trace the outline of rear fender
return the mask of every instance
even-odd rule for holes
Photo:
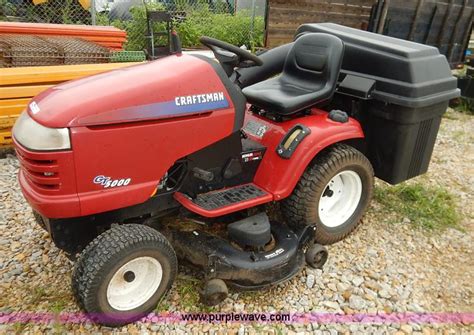
[[[275,122],[247,111],[244,130],[250,138],[266,146],[267,150],[254,179],[254,183],[273,194],[276,201],[288,197],[291,193],[308,165],[322,150],[336,143],[353,139],[364,139],[364,133],[358,121],[352,118],[346,123],[336,122],[328,118],[328,113],[321,110],[314,109],[310,115],[281,122]],[[301,141],[289,159],[281,158],[277,153],[277,147],[288,131],[298,124],[303,125],[310,129],[310,134]]]

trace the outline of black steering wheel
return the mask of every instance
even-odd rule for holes
[[[226,51],[227,51],[238,56],[238,63],[249,62],[246,67],[253,66],[260,66],[264,63],[259,57],[253,54],[246,50],[240,48],[229,43],[214,38],[203,36],[199,39],[201,43],[211,49],[215,54],[219,54],[219,50],[215,48],[219,48]],[[219,59],[218,55],[215,57]]]

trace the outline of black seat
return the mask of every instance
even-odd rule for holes
[[[296,40],[286,58],[282,73],[278,76],[247,87],[242,90],[248,102],[265,110],[283,115],[289,115],[306,109],[316,104],[330,100],[333,96],[341,66],[344,49],[343,42],[337,37],[329,34],[319,33],[307,33]]]

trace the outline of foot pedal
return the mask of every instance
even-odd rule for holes
[[[177,191],[174,196],[176,200],[189,210],[206,217],[216,217],[259,205],[273,200],[273,195],[253,184],[247,184],[229,188],[210,192],[203,194],[199,194],[194,200],[185,195]]]
[[[260,213],[258,214],[236,222],[232,223],[227,226],[228,232],[230,239],[234,241],[242,247],[263,248],[271,239],[271,228],[268,216],[264,213]]]

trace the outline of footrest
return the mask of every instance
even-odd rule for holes
[[[230,188],[214,191],[207,193],[198,195],[194,200],[184,194],[176,192],[174,196],[176,200],[189,210],[205,217],[216,217],[259,205],[273,200],[273,196],[269,193],[254,184],[246,184]]]
[[[222,190],[216,191],[198,195],[196,199],[193,200],[193,202],[202,208],[208,210],[214,210],[226,206],[232,205],[236,203],[242,202],[263,196],[266,192],[252,184],[248,184],[239,186]]]

